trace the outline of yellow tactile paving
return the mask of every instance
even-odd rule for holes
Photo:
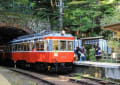
[[[0,73],[0,85],[12,85],[7,81],[9,80],[5,79]]]

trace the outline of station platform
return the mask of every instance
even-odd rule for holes
[[[8,81],[4,76],[0,74],[0,85],[11,85]]]
[[[103,62],[99,62],[85,61],[74,61],[74,65],[81,66],[92,66],[97,67],[110,68],[120,68],[120,63],[109,63]]]

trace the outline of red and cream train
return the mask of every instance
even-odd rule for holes
[[[27,35],[25,36],[19,37],[10,42],[9,47],[7,47],[6,52],[1,54],[0,59],[3,60],[10,60],[15,63],[12,63],[18,67],[23,67],[27,65],[28,66],[37,70],[50,70],[57,71],[65,69],[63,70],[70,70],[72,69],[72,65],[74,58],[74,43],[74,38],[73,36],[69,34],[53,33],[45,35],[42,35],[38,33],[38,34]]]

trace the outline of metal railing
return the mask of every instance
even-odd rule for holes
[[[118,63],[120,62],[120,52],[117,53],[116,51],[115,53],[107,54],[103,54],[102,59],[103,60],[109,61],[113,62]]]

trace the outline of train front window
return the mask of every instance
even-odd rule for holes
[[[45,40],[45,45],[44,43],[45,47],[44,45],[45,48],[45,51],[48,51],[48,40]]]
[[[53,51],[57,51],[58,49],[58,40],[53,40]]]
[[[73,51],[73,41],[68,41],[68,42],[67,46],[68,44],[67,48],[68,46],[68,51]]]
[[[66,49],[66,41],[60,41],[60,49],[61,51],[65,51]]]

